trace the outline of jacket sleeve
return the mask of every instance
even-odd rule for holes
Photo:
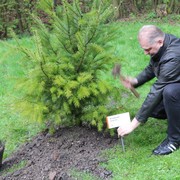
[[[155,75],[152,68],[151,61],[148,66],[136,77],[138,82],[136,85],[134,85],[135,88],[140,86],[150,80],[154,78],[155,76]]]
[[[173,58],[175,59],[165,60],[163,62],[160,66],[158,79],[157,80],[152,87],[150,91],[142,105],[139,111],[136,115],[137,120],[140,122],[146,122],[148,118],[154,109],[160,102],[162,99],[162,95],[164,87],[168,84],[180,82],[180,58]]]

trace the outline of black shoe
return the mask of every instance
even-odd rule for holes
[[[165,143],[165,140],[164,142],[163,140],[164,144],[162,144],[159,146],[154,150],[153,149],[153,154],[156,155],[167,155],[177,150],[178,148],[179,150],[180,144],[175,142],[170,142],[170,141]]]
[[[160,149],[166,145],[167,145],[169,141],[167,137],[166,139],[163,140],[159,146],[155,148],[152,152],[154,153],[152,154],[157,154],[159,152],[159,148]]]

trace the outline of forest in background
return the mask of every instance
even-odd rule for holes
[[[30,29],[34,21],[31,15],[32,13],[38,15],[44,23],[48,23],[48,18],[46,14],[43,10],[38,7],[43,2],[40,0],[2,0],[0,3],[0,39],[6,39],[10,37],[10,29],[12,29],[18,34],[23,35],[30,34]],[[142,14],[149,13],[154,13],[154,17],[161,18],[169,14],[180,14],[180,0],[111,0],[102,0],[102,3],[105,3],[107,1],[111,1],[114,8],[115,19],[128,18],[129,16]],[[88,12],[91,7],[92,0],[79,0],[81,4],[82,12]],[[53,10],[56,11],[56,6],[61,5],[63,0],[46,0],[53,4]],[[66,0],[70,3],[74,0]]]

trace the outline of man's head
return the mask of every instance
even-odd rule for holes
[[[138,37],[139,42],[141,46],[144,51],[145,54],[152,56],[156,54],[163,45],[165,36],[165,33],[160,30],[160,29],[153,25],[145,25],[139,30]]]

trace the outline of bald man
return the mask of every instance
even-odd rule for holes
[[[150,56],[150,61],[147,67],[135,78],[127,77],[122,81],[123,85],[127,88],[138,87],[149,81],[154,78],[156,78],[155,82],[152,86],[144,102],[129,126],[123,127],[119,127],[117,130],[119,136],[124,136],[130,133],[135,129],[142,123],[145,123],[149,117],[153,117],[161,119],[167,119],[168,123],[167,133],[167,137],[161,142],[159,146],[152,151],[154,155],[167,155],[179,149],[180,143],[180,39],[170,34],[165,34],[162,30],[157,27],[153,25],[144,25],[139,31],[138,35],[138,39],[139,43],[145,54]]]

